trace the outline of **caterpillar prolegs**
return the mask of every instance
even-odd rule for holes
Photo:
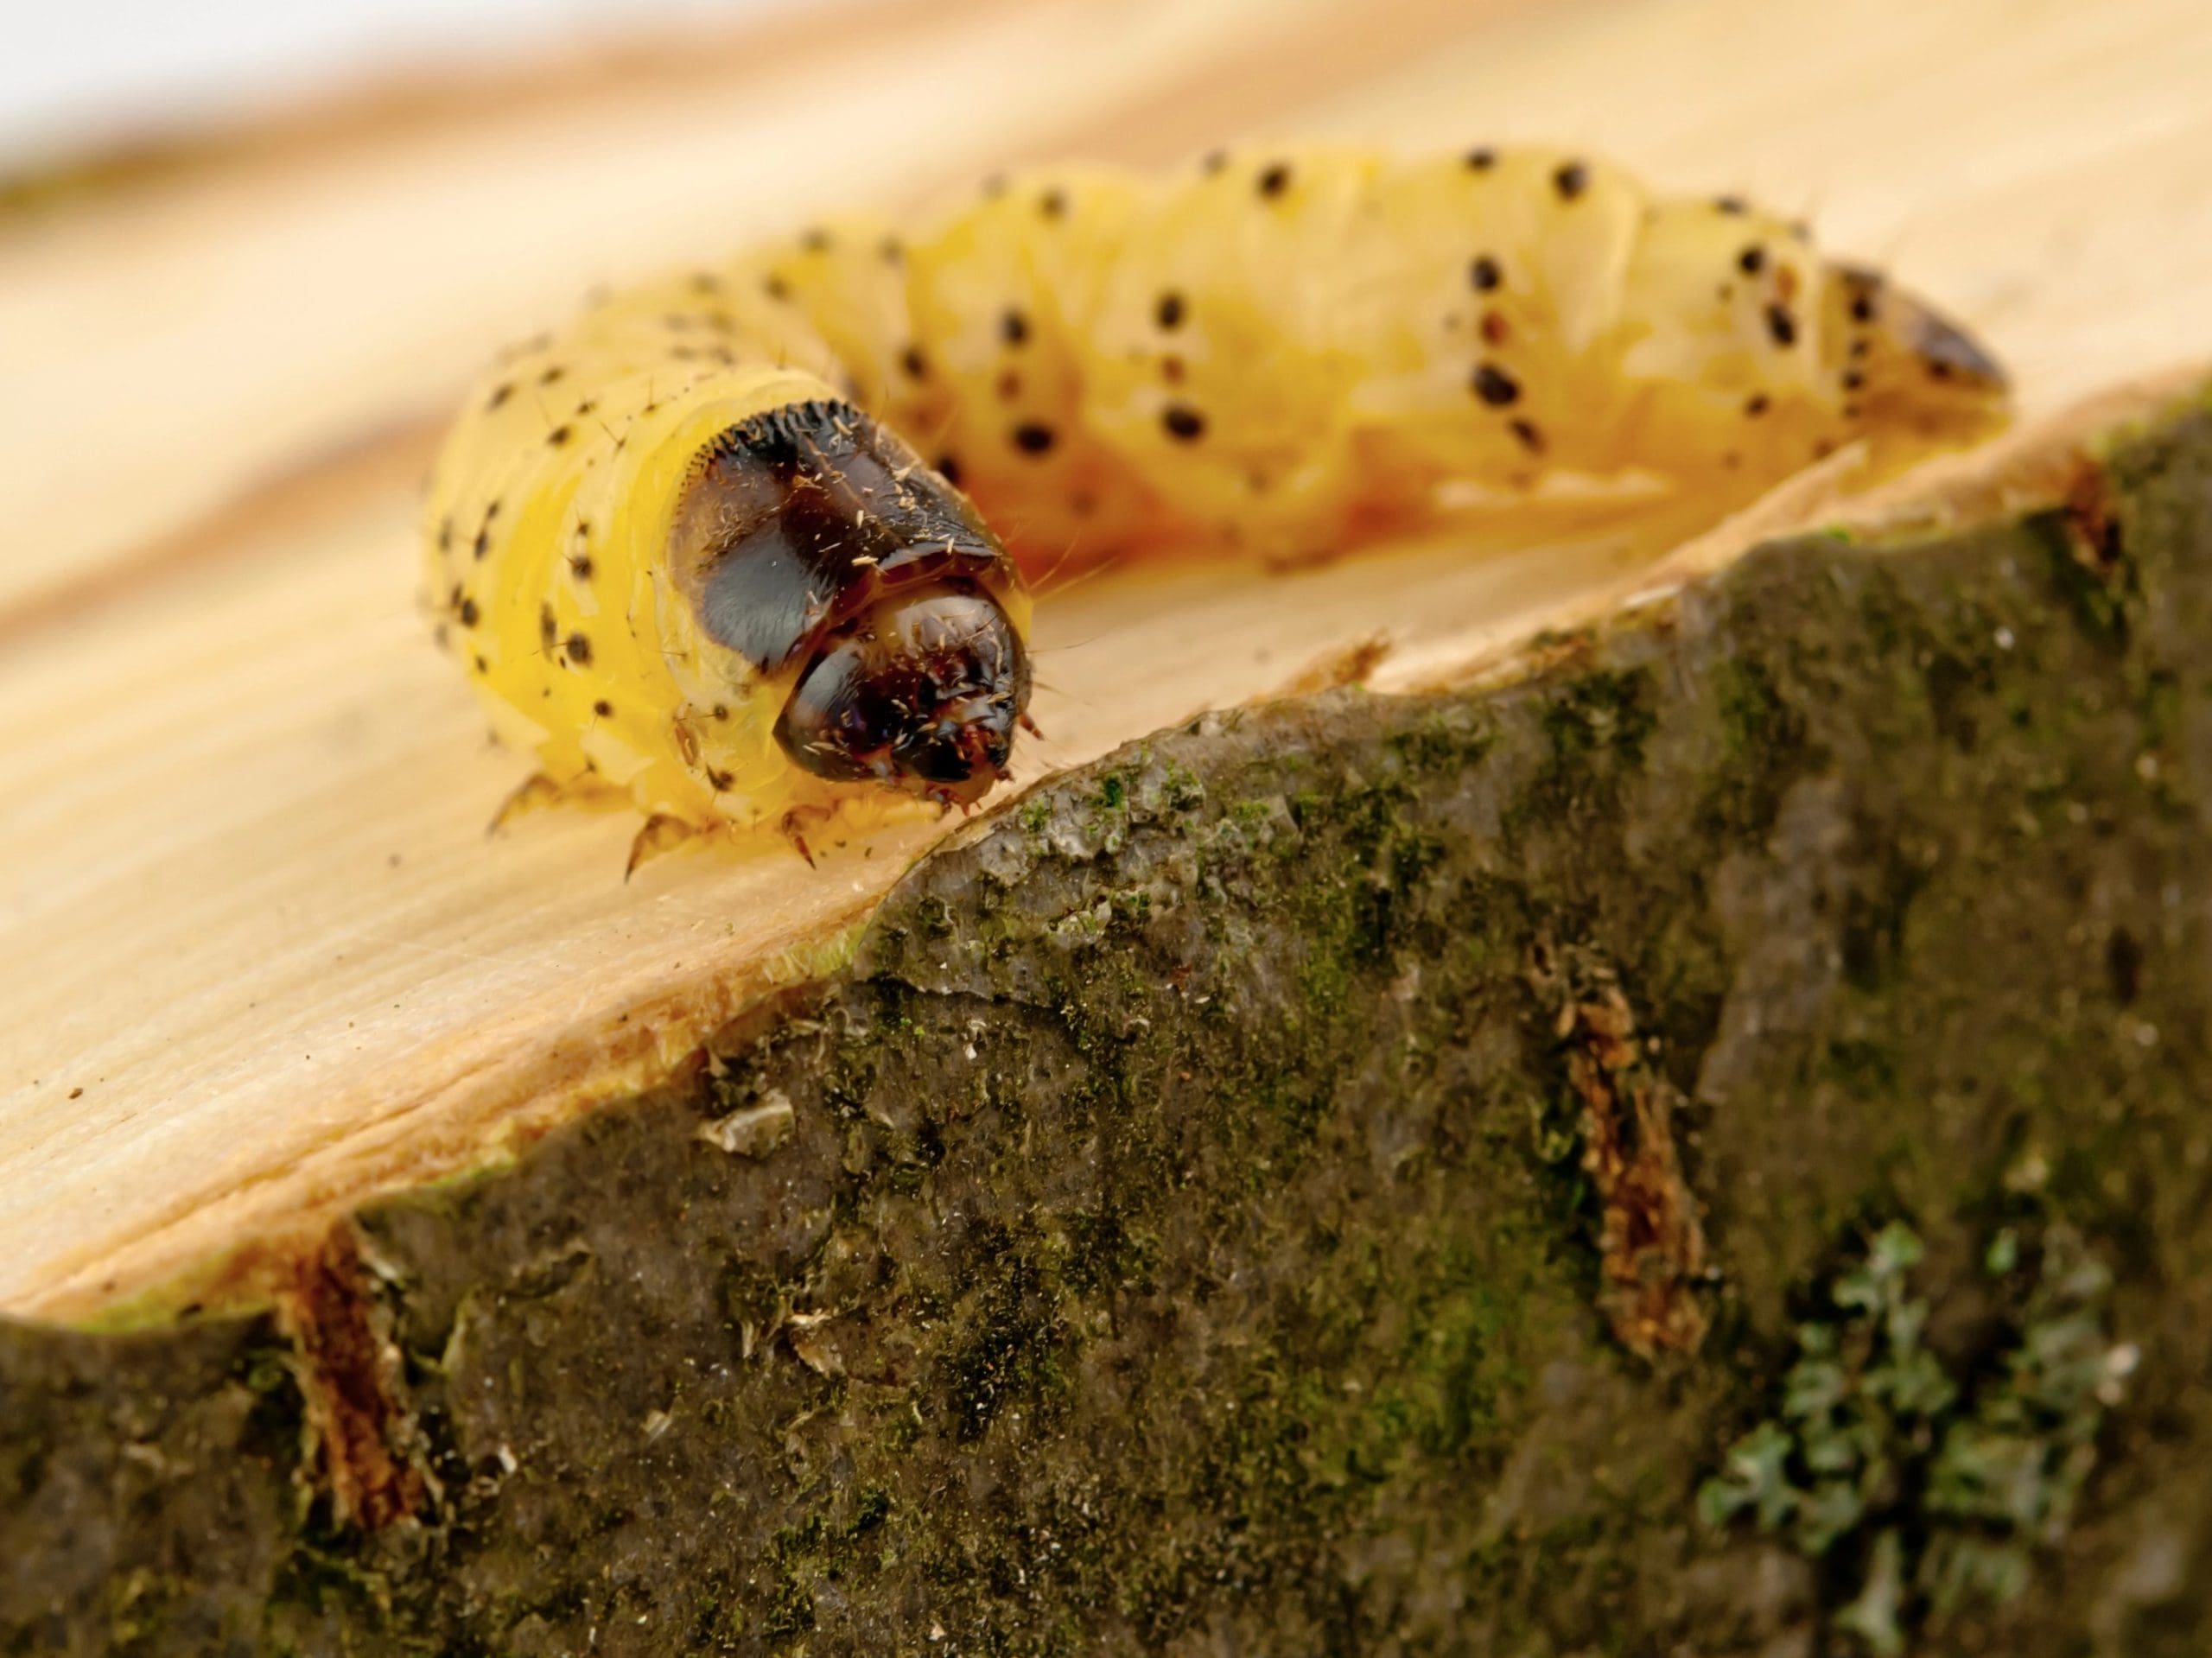
[[[537,756],[540,788],[623,791],[663,837],[720,824],[867,823],[914,799],[969,804],[1001,776],[1028,697],[1027,569],[1154,547],[1240,546],[1286,554],[1339,549],[1449,513],[1454,492],[1538,492],[1569,475],[1642,473],[1721,513],[1847,441],[1863,441],[1882,467],[1985,435],[2005,417],[2005,378],[1974,340],[1873,270],[1819,258],[1802,228],[1729,199],[1658,197],[1606,163],[1540,149],[1484,149],[1408,162],[1346,150],[1217,157],[1173,180],[1066,170],[1020,177],[912,231],[857,217],[601,301],[562,333],[512,353],[465,407],[435,467],[428,517],[428,577],[442,634],[488,701],[501,738]]]

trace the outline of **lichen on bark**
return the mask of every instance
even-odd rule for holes
[[[2075,1241],[2111,1280],[2097,1327],[2140,1359],[2095,1431],[2065,1526],[2035,1539],[2018,1592],[1940,1610],[1903,1591],[1897,1629],[1944,1650],[2182,1655],[2212,1641],[2212,1307],[2204,783],[2212,766],[2212,418],[2194,408],[2124,441],[2074,506],[1876,551],[1817,536],[1762,549],[1668,607],[1556,645],[1535,676],[1487,690],[1395,699],[1344,691],[1202,720],[1052,782],[922,863],[883,905],[848,969],[756,1010],[664,1089],[574,1124],[497,1174],[373,1206],[334,1246],[336,1378],[317,1369],[314,1308],[119,1337],[0,1329],[0,1648],[78,1653],[1421,1652],[1845,1654],[1866,1566],[1700,1517],[1698,1493],[1777,1407],[1810,1314],[1889,1225],[1912,1229],[1923,1348],[1947,1376],[1975,1377],[2022,1339],[1991,1299],[1985,1261],[2006,1228]],[[1911,1540],[1931,1518],[1904,1487],[1881,1523]],[[332,1400],[365,1457],[333,1469]]]

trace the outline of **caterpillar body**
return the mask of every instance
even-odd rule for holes
[[[1339,150],[1212,159],[1177,180],[1064,170],[1020,177],[912,232],[860,216],[598,302],[567,330],[511,353],[465,406],[434,471],[427,524],[429,588],[442,635],[488,701],[500,737],[538,758],[537,791],[620,790],[663,836],[721,825],[866,824],[922,799],[967,804],[1001,776],[1028,697],[1027,569],[1156,546],[1242,545],[1280,553],[1335,549],[1449,513],[1455,490],[1512,495],[1569,474],[1641,473],[1722,512],[1847,441],[1863,441],[1883,467],[1985,435],[2005,418],[2005,377],[1974,340],[1873,270],[1818,258],[1802,228],[1731,199],[1656,197],[1611,165],[1552,150],[1483,149],[1412,162]]]

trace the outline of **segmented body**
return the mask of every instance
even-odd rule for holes
[[[846,500],[863,534],[828,534],[817,521],[852,444],[881,443],[905,507],[973,529],[951,578],[1027,626],[1018,568],[1193,543],[1314,554],[1439,516],[1454,501],[1541,490],[1562,474],[1640,473],[1723,511],[1849,440],[1896,460],[1981,435],[2003,418],[2003,377],[1969,340],[1874,273],[1819,260],[1801,228],[1728,199],[1659,198],[1605,163],[1553,151],[1482,149],[1409,162],[1343,150],[1218,159],[1174,180],[1071,171],[1020,178],[913,230],[866,218],[832,220],[721,267],[672,276],[594,305],[566,332],[512,353],[467,407],[436,468],[429,515],[430,592],[447,640],[489,700],[499,731],[560,785],[594,779],[628,792],[640,809],[685,823],[779,822],[796,810],[862,821],[896,807],[896,788],[809,771],[777,737],[778,722],[822,642],[859,614],[901,559],[863,492]],[[734,467],[769,467],[794,429],[807,452],[808,527],[763,538]],[[779,619],[733,632],[728,613],[757,604]],[[716,571],[725,625],[709,626],[703,571]],[[698,480],[719,443],[725,473],[704,498]],[[944,578],[946,560],[908,562],[912,580]]]

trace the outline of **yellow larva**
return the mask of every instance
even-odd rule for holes
[[[1029,692],[1023,564],[1211,543],[1294,553],[1336,549],[1447,513],[1454,490],[1535,491],[1560,474],[1643,473],[1720,513],[1846,441],[1864,439],[1882,465],[1985,435],[2005,418],[2005,378],[1969,338],[1874,272],[1818,258],[1801,229],[1730,200],[1660,198],[1605,163],[1546,150],[1481,150],[1408,162],[1349,150],[1215,158],[1175,180],[1066,171],[1020,178],[911,232],[870,219],[836,220],[716,269],[674,276],[594,305],[564,333],[513,352],[469,400],[436,466],[429,512],[428,580],[443,637],[486,696],[502,738],[536,754],[546,787],[620,790],[662,829],[877,819],[913,798],[971,802],[1001,775]]]

